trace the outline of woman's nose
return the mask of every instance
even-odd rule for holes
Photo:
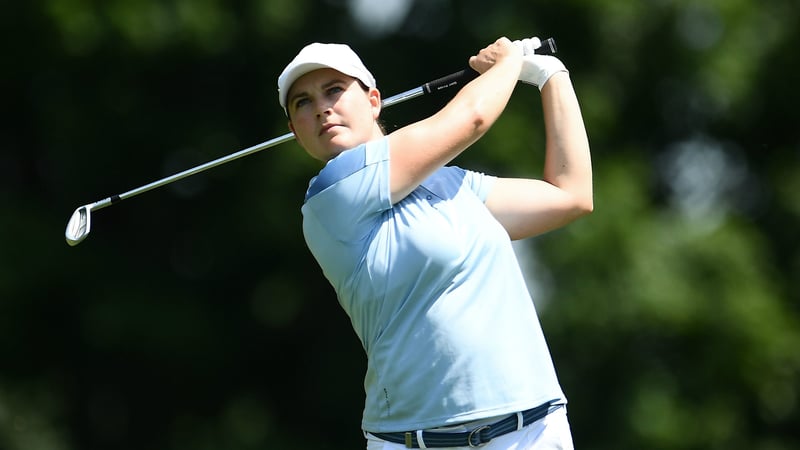
[[[317,117],[321,117],[323,115],[330,115],[332,109],[332,105],[330,102],[324,101],[323,102],[319,102],[317,106]]]

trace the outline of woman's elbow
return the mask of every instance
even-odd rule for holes
[[[589,195],[581,199],[576,202],[575,209],[576,216],[579,217],[591,214],[594,209],[594,204],[592,195]]]
[[[487,132],[497,120],[502,110],[499,110],[494,106],[485,101],[476,100],[470,103],[463,109],[459,112],[469,125],[476,136],[481,136]]]
[[[571,191],[569,206],[570,204],[569,214],[572,220],[592,213],[594,209],[593,195],[591,190],[586,191],[582,189],[579,191]]]

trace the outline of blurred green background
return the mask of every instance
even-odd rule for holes
[[[738,449],[783,450],[800,448],[800,292],[800,148],[797,80],[800,6],[796,0],[633,1],[339,0],[36,0],[6,3],[1,18],[3,51],[0,181],[0,448],[8,450],[163,449],[364,449],[359,428],[365,363],[362,349],[303,241],[299,209],[308,179],[320,168],[293,141],[94,213],[90,238],[73,249],[64,242],[63,231],[73,209],[286,133],[286,121],[276,99],[276,75],[303,44],[315,41],[347,42],[361,54],[386,97],[463,68],[469,56],[498,37],[555,36],[580,98],[592,146],[595,173],[596,213],[562,230],[517,245],[566,392],[576,446],[581,449]],[[539,176],[543,157],[543,133],[538,90],[520,85],[505,114],[487,136],[455,162],[462,166],[504,176]],[[448,98],[432,97],[395,106],[384,114],[390,130],[432,112]]]

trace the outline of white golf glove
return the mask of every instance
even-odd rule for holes
[[[515,44],[523,50],[523,64],[520,75],[518,79],[523,82],[537,86],[540,90],[553,74],[563,71],[567,73],[567,70],[562,62],[555,57],[547,55],[539,55],[535,54],[536,50],[541,47],[541,40],[537,37],[533,37],[514,41]]]
[[[512,42],[523,50],[523,55],[533,55],[535,52],[535,50],[541,47],[541,40],[537,37],[533,37],[514,41]]]
[[[555,73],[562,72],[568,72],[565,66],[558,58],[548,55],[524,54],[522,68],[518,79],[523,82],[537,86],[540,91],[545,84]]]

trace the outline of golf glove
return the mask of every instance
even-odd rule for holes
[[[558,58],[548,55],[539,55],[531,53],[527,53],[523,47],[524,54],[522,68],[518,79],[523,82],[537,86],[541,90],[544,85],[555,73],[562,72],[568,72],[565,66]]]
[[[516,46],[520,47],[523,51],[523,55],[533,55],[537,49],[541,47],[541,40],[537,37],[532,37],[513,41]]]

